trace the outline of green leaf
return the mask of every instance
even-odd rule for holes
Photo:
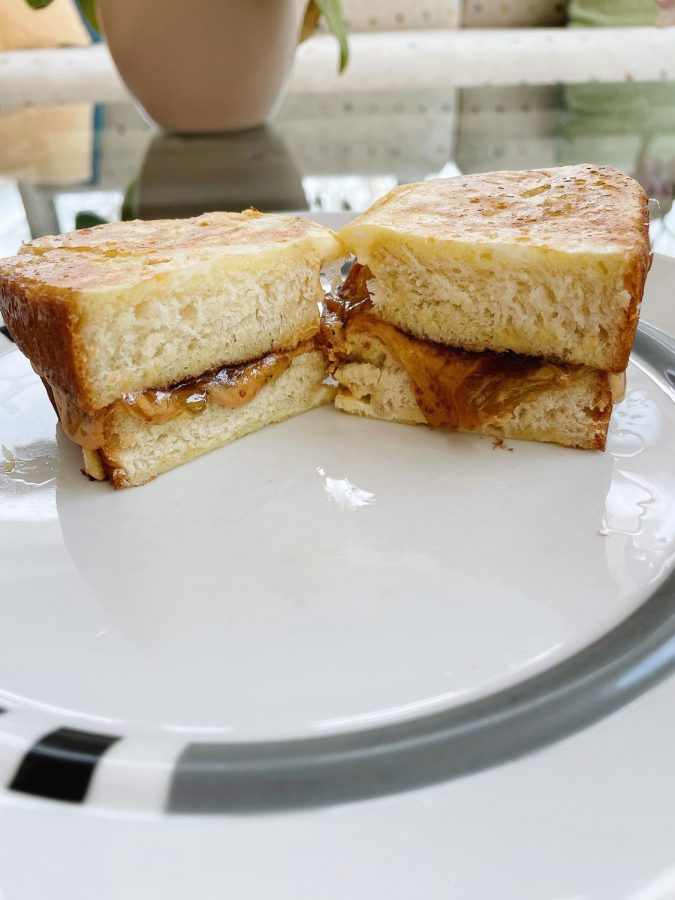
[[[89,24],[98,34],[101,30],[98,20],[96,4],[96,0],[78,0],[81,11]]]
[[[83,15],[92,28],[97,32],[101,31],[98,20],[96,5],[96,0],[78,0],[79,5]],[[54,0],[25,0],[30,7],[37,10],[45,8],[51,4]]]
[[[129,221],[138,218],[138,178],[130,183],[124,196],[121,211],[121,221]]]
[[[340,52],[339,73],[343,72],[347,65],[349,54],[346,25],[343,18],[341,4],[340,0],[314,0],[321,12],[327,27],[334,35],[338,40]]]
[[[81,211],[76,214],[75,225],[76,229],[79,230],[84,228],[88,228],[103,224],[107,224],[107,220],[92,212],[88,211]]]

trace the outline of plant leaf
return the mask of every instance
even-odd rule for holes
[[[107,220],[92,212],[88,211],[81,211],[76,214],[75,223],[76,230],[93,227],[102,224],[107,224]]]
[[[98,20],[96,4],[96,0],[79,0],[79,3],[82,13],[89,24],[98,34],[101,30]]]
[[[338,41],[340,51],[339,72],[343,72],[348,62],[349,52],[347,37],[346,25],[343,18],[341,4],[340,0],[314,0],[320,11],[325,21],[327,27],[334,35]]]
[[[138,179],[134,179],[129,185],[123,199],[121,210],[121,221],[129,221],[138,218]]]
[[[299,41],[302,42],[312,36],[317,29],[321,14],[320,10],[316,4],[315,0],[309,0],[305,13],[301,29]]]
[[[31,8],[38,10],[46,7],[51,4],[52,0],[25,0]]]

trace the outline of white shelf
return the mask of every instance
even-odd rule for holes
[[[474,29],[359,33],[351,35],[351,62],[343,76],[336,74],[337,52],[333,37],[319,34],[299,47],[290,82],[290,91],[308,94],[482,86],[486,85],[578,83],[596,80],[604,82],[675,80],[675,28],[634,27],[597,29],[567,28]],[[87,47],[13,51],[0,54],[0,110],[26,105],[71,102],[115,102],[129,97],[105,46],[100,44]]]

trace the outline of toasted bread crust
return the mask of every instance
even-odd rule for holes
[[[36,371],[42,376],[71,394],[82,397],[86,407],[90,406],[87,396],[86,381],[83,375],[82,352],[74,322],[77,316],[76,309],[72,303],[66,302],[61,294],[24,279],[10,280],[0,277],[0,313],[18,347],[31,361]]]
[[[351,239],[360,243],[359,229],[370,227],[429,240],[442,244],[499,244],[541,247],[554,252],[613,253],[648,254],[648,241],[643,227],[647,224],[647,199],[644,191],[636,180],[611,166],[585,164],[547,169],[492,172],[436,179],[396,187],[341,230],[340,235],[351,250]]]
[[[625,322],[621,338],[609,370],[615,372],[624,371],[627,367],[637,328],[646,279],[653,260],[653,255],[650,251],[648,233],[649,222],[648,199],[644,191],[640,198],[641,202],[642,229],[645,236],[645,240],[641,248],[633,254],[627,270],[624,276],[624,285],[630,296],[630,304],[625,314]]]
[[[126,471],[122,465],[103,450],[99,450],[98,453],[107,480],[109,480],[113,488],[117,489],[134,486],[133,482],[128,479]]]
[[[247,210],[241,213],[213,212],[186,219],[138,220],[108,223],[62,234],[44,236],[24,244],[16,256],[0,262],[0,270],[4,276],[8,267],[18,268],[22,276],[36,282],[46,284],[62,292],[65,298],[74,291],[83,292],[105,289],[127,290],[142,281],[156,281],[157,275],[197,266],[214,258],[231,260],[239,267],[246,258],[258,258],[301,242],[308,243],[317,242],[329,250],[338,248],[332,231],[308,220],[286,215],[264,214],[254,210]]]

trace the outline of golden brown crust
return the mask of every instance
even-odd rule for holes
[[[143,482],[132,482],[128,480],[126,472],[120,464],[104,450],[100,449],[95,451],[83,449],[84,465],[80,472],[91,481],[109,481],[113,488],[118,489],[140,485],[152,480],[152,477]]]
[[[99,450],[98,453],[107,478],[110,482],[113,488],[118,489],[127,487],[136,486],[128,480],[126,470],[104,450]],[[149,478],[144,483],[153,479]]]
[[[125,287],[156,278],[159,273],[207,261],[214,254],[239,258],[299,241],[331,238],[332,232],[308,220],[290,216],[270,215],[248,210],[242,213],[215,212],[187,219],[115,222],[54,236],[44,236],[22,246],[17,256],[0,262],[0,278],[47,285],[53,290],[64,292],[64,299],[76,292]]]
[[[584,410],[590,421],[594,422],[595,427],[590,429],[588,442],[574,445],[580,449],[595,449],[605,451],[608,429],[613,407],[613,398],[610,380],[608,375],[605,380],[600,380],[592,405]],[[601,379],[604,373],[599,373]]]
[[[86,395],[86,385],[82,376],[82,349],[79,343],[74,321],[77,315],[75,305],[62,296],[30,281],[3,277],[0,270],[0,313],[18,347],[31,361],[34,367],[43,377],[75,395]]]
[[[649,246],[649,222],[648,199],[643,190],[640,199],[640,229],[644,238],[631,255],[624,277],[624,285],[630,296],[630,303],[625,315],[625,325],[612,369],[615,373],[624,371],[627,367],[638,323],[641,304],[643,297],[646,278],[652,263],[652,257]]]
[[[438,242],[492,243],[536,246],[559,252],[582,251],[586,253],[627,252],[644,261],[648,255],[647,198],[641,186],[631,177],[610,166],[589,164],[537,170],[496,172],[437,179],[397,187],[339,232],[348,247],[355,231],[364,226],[374,226]]]
[[[125,472],[113,458],[103,450],[90,450],[82,447],[84,465],[80,472],[91,481],[110,481],[113,487],[118,488],[130,486],[127,481]]]

